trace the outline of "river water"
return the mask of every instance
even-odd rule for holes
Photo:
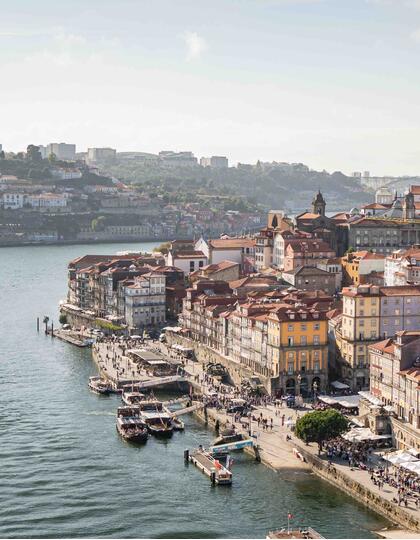
[[[88,377],[96,372],[89,352],[36,332],[36,316],[50,315],[57,324],[57,304],[65,298],[68,261],[84,253],[112,253],[131,248],[150,249],[152,244],[136,245],[112,245],[0,248],[0,538],[105,537],[204,538],[217,537],[264,538],[268,530],[282,526],[287,522],[287,512],[291,512],[297,525],[310,525],[327,537],[344,538],[376,537],[371,531],[386,526],[385,521],[336,489],[307,473],[277,473],[243,455],[235,456],[234,482],[231,487],[211,487],[209,480],[191,465],[184,466],[182,450],[210,442],[214,434],[192,417],[186,418],[186,432],[176,433],[170,441],[161,441],[151,438],[144,447],[136,447],[123,442],[117,435],[115,428],[115,411],[118,404],[117,396],[104,397],[91,394],[87,388]]]

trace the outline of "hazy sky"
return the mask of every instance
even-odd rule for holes
[[[369,169],[372,174],[420,174],[420,0],[88,0],[0,0],[0,141],[6,150],[20,150],[30,143],[75,142],[79,151],[91,146],[111,146],[118,149],[157,152],[162,149],[191,150],[198,156],[224,153],[233,162],[254,162],[258,159],[303,162],[316,169],[352,171]]]

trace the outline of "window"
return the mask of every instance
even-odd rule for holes
[[[315,323],[313,326],[314,330],[318,330],[320,329],[320,325],[319,323]]]
[[[317,373],[320,371],[320,365],[319,361],[315,361],[314,364],[314,372]]]
[[[307,343],[307,337],[305,336],[301,336],[300,340],[300,344],[302,345],[306,345]]]
[[[320,343],[320,336],[318,335],[314,335],[313,340],[314,345],[319,345]]]
[[[190,272],[194,271],[195,267],[195,263],[194,261],[190,261]]]
[[[293,325],[289,324],[287,329],[288,329],[289,332],[292,332],[293,330]]]
[[[293,374],[294,370],[294,363],[292,362],[288,362],[288,373],[289,375]]]
[[[293,337],[288,337],[288,346],[292,346],[294,345],[294,341]]]
[[[306,331],[307,329],[307,325],[305,324],[301,324],[301,329],[302,331]]]
[[[359,326],[361,327],[365,327],[364,326],[365,321],[364,320],[360,320],[359,322]]]
[[[199,261],[199,268],[202,268],[204,265],[204,261]]]

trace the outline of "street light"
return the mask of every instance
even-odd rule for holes
[[[300,372],[297,377],[298,387],[298,398],[299,398],[298,402],[299,406],[301,405],[300,400],[301,402],[301,382],[302,378]]]

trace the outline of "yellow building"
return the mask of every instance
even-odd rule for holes
[[[371,251],[359,251],[346,254],[341,260],[343,275],[343,285],[358,285],[364,283],[367,276],[373,276],[372,272],[381,273],[384,271],[385,257],[384,255],[370,252]]]
[[[283,394],[288,393],[305,396],[312,395],[314,390],[318,392],[325,391],[328,377],[328,330],[326,313],[315,309],[304,307],[296,307],[283,304],[269,314],[268,321],[267,354],[272,364],[274,373],[278,378],[278,385],[277,390]]]

